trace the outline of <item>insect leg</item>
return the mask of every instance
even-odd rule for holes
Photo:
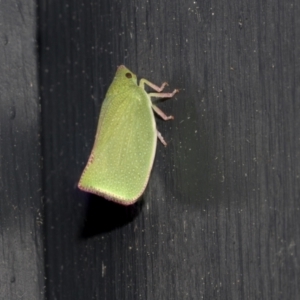
[[[164,88],[164,87],[168,85],[167,81],[166,83],[165,81],[160,87],[152,83],[145,79],[141,79],[139,83],[139,86],[144,89],[144,86],[145,84],[149,86],[153,89],[158,92],[161,92]]]
[[[174,119],[174,117],[172,115],[168,116],[160,109],[156,106],[153,104],[152,103],[152,108],[162,119],[166,121],[167,120]]]
[[[175,94],[179,92],[180,91],[176,89],[171,93],[149,93],[147,94],[151,97],[158,98],[170,98],[174,96]]]
[[[157,130],[157,136],[158,138],[165,147],[167,146],[167,144],[164,139],[160,132]]]

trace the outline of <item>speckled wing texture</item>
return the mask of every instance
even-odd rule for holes
[[[157,140],[155,119],[151,106],[151,102],[150,98],[144,90],[137,85],[136,76],[122,65],[117,71],[116,75],[106,95],[101,111],[94,145],[90,157],[81,177],[78,187],[85,191],[99,195],[124,205],[135,203],[145,190],[151,171],[155,154]]]

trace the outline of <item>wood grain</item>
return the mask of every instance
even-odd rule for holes
[[[38,300],[43,298],[44,290],[43,228],[42,185],[40,134],[41,127],[37,77],[37,62],[35,38],[36,34],[36,8],[33,1],[0,1],[0,122],[0,299],[27,299]]]
[[[18,132],[13,130],[13,121],[8,118],[10,103],[1,112],[1,174],[9,174],[8,187],[15,181],[14,196],[9,195],[3,187],[5,180],[1,176],[1,223],[18,225],[17,233],[10,236],[2,225],[1,237],[28,237],[33,225],[32,209],[24,199],[29,195],[38,195],[42,186],[45,203],[44,232],[46,255],[40,258],[34,272],[36,277],[46,265],[46,299],[181,299],[299,299],[300,185],[300,138],[299,133],[300,107],[300,33],[299,4],[295,1],[175,1],[52,1],[40,0],[39,5],[39,41],[42,148],[44,167],[40,174],[37,138],[39,114],[35,99],[25,103],[11,96],[20,107],[14,120],[27,120],[28,113],[33,119],[32,123],[23,123]],[[180,93],[174,98],[158,105],[167,113],[175,116],[174,122],[157,121],[158,127],[169,144],[166,148],[159,144],[151,178],[145,194],[137,205],[126,208],[79,191],[76,185],[91,150],[102,100],[119,64],[124,64],[137,74],[159,84],[167,79],[171,90],[179,87]],[[15,79],[14,91],[20,97],[29,92],[24,88],[30,80],[7,66],[8,78]],[[14,211],[6,208],[16,201],[24,210],[15,223]],[[14,170],[18,166],[31,174],[29,180],[12,181],[20,175]],[[21,24],[14,24],[21,31],[21,41],[32,42]],[[24,261],[23,281],[29,278],[24,275],[34,264]],[[24,244],[12,246],[5,241],[6,249],[22,249]],[[9,56],[22,47],[15,41]],[[38,184],[41,173],[44,184]],[[6,136],[11,138],[11,144],[7,144]],[[30,102],[34,109],[26,109]],[[10,261],[8,271],[14,266]],[[6,278],[1,269],[1,278]]]

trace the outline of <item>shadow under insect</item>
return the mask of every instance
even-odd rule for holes
[[[144,204],[143,197],[138,200],[135,204],[127,206],[121,205],[117,203],[107,200],[102,197],[97,196],[92,194],[88,194],[86,214],[80,236],[82,238],[87,238],[103,233],[109,232],[121,227],[125,226],[130,223],[138,216],[141,211]]]

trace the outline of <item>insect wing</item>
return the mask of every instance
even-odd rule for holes
[[[125,205],[131,204],[135,202],[143,192],[147,184],[153,163],[156,146],[156,127],[150,99],[144,91],[136,85],[134,88],[125,90],[126,92],[106,97],[102,107],[95,142],[92,152],[79,184],[83,190],[97,194]]]

